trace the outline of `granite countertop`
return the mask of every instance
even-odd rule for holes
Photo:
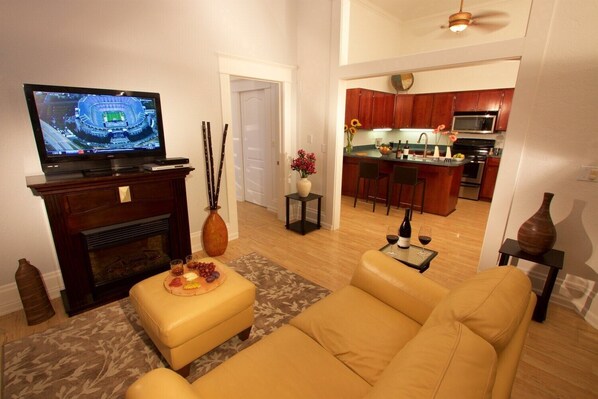
[[[470,162],[469,160],[465,159],[462,160],[452,159],[447,160],[443,157],[436,159],[429,155],[425,158],[420,155],[416,155],[414,156],[410,154],[410,159],[406,160],[396,158],[395,151],[387,155],[383,155],[373,146],[358,146],[360,147],[355,147],[351,153],[344,153],[344,157],[357,158],[364,158],[403,163],[420,164],[449,167],[457,167]],[[423,145],[420,152],[416,147],[415,151],[423,153]]]

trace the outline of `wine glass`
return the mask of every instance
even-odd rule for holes
[[[397,228],[392,226],[388,226],[386,234],[386,239],[388,243],[390,246],[390,251],[387,253],[392,256],[397,255],[394,251],[394,245],[398,242],[399,238],[398,234],[398,230]]]
[[[422,250],[418,251],[420,256],[425,256],[426,252],[423,248],[425,248],[425,246],[431,242],[432,238],[432,230],[431,226],[424,224],[419,228],[418,238],[423,247]]]

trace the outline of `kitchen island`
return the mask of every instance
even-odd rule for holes
[[[397,159],[394,153],[382,156],[376,148],[356,149],[351,153],[346,153],[343,158],[342,195],[354,196],[356,188],[359,166],[360,161],[378,162],[380,166],[380,171],[391,174],[394,166],[398,164],[409,167],[417,167],[419,177],[426,179],[426,189],[424,205],[424,212],[445,216],[449,215],[456,209],[463,170],[463,166],[467,161],[435,159],[429,156],[425,158],[418,156],[410,160]],[[402,189],[401,207],[410,206],[411,192],[412,187],[406,186]],[[421,202],[422,188],[418,187],[415,194],[414,205],[414,212],[420,211],[419,206]],[[384,179],[379,191],[378,201],[385,202],[388,188]],[[391,207],[396,208],[398,201],[398,186],[391,199]],[[364,198],[364,186],[361,182],[358,197]],[[374,192],[373,186],[369,193]]]

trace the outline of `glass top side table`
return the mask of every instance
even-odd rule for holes
[[[395,243],[393,249],[394,255],[389,254],[391,246],[392,245],[388,244],[380,249],[380,251],[408,266],[417,269],[422,273],[428,269],[432,260],[438,255],[438,252],[413,245],[406,249],[399,248]],[[424,254],[420,256],[420,251],[423,250]]]

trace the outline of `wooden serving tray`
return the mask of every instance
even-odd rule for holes
[[[224,283],[226,279],[226,272],[217,264],[215,270],[220,273],[220,277],[211,283],[206,282],[205,278],[199,277],[191,282],[199,282],[200,286],[198,288],[188,289],[184,289],[184,286],[188,283],[184,276],[174,276],[169,273],[164,281],[164,286],[167,291],[174,295],[181,296],[193,296],[207,293],[215,289]],[[179,278],[183,280],[183,285],[176,287],[170,286],[170,284],[175,278]],[[185,273],[191,272],[195,273],[195,271],[189,271],[185,265]]]

